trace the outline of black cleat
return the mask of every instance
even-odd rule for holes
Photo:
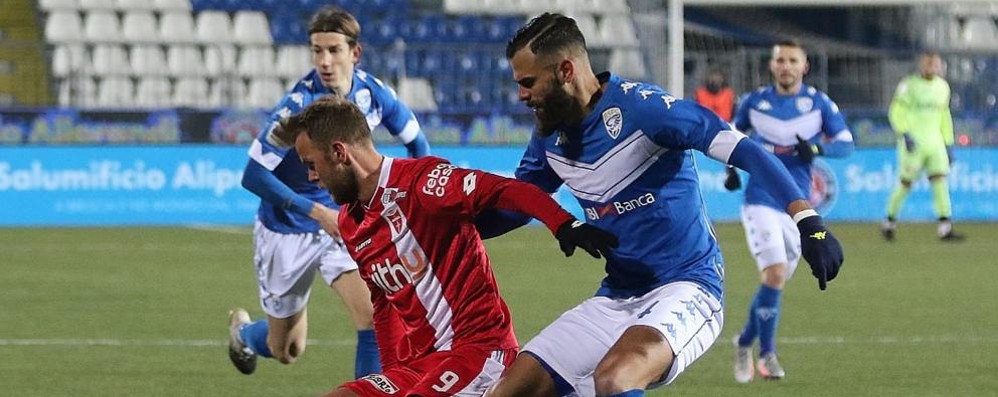
[[[886,241],[891,242],[894,240],[896,227],[896,223],[897,222],[885,219],[881,224],[880,230],[883,237]]]
[[[244,309],[238,308],[229,311],[229,346],[228,344],[229,357],[235,367],[242,373],[248,375],[252,374],[256,368],[257,356],[241,339],[239,335],[239,330],[241,326],[250,322],[250,318],[248,314]]]

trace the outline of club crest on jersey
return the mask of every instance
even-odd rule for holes
[[[395,385],[386,377],[382,375],[378,374],[373,374],[360,378],[370,383],[382,392],[386,394],[393,395],[401,390]]]
[[[612,139],[617,139],[622,129],[622,114],[620,108],[615,107],[605,110],[602,114],[603,121],[607,132]]]
[[[813,108],[813,99],[806,97],[798,97],[795,102],[797,110],[801,113],[805,113],[810,112]]]
[[[382,217],[389,222],[388,223],[392,231],[393,235],[401,235],[406,225],[406,223],[401,211],[397,205],[396,205],[383,209]]]
[[[371,93],[369,89],[363,89],[358,91],[355,95],[355,102],[358,107],[365,116],[369,112],[371,105]]]
[[[400,191],[396,188],[388,188],[383,191],[381,198],[381,202],[383,206],[388,207],[393,204],[398,200],[406,197],[408,193],[404,191]]]

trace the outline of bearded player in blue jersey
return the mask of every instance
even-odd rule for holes
[[[809,196],[811,189],[811,165],[816,156],[845,157],[854,151],[853,137],[835,103],[824,93],[802,82],[809,67],[804,49],[795,41],[783,41],[773,47],[769,65],[775,84],[755,90],[741,102],[733,122],[738,130],[751,133],[751,138],[773,153],[788,170],[801,191]],[[741,216],[749,249],[761,273],[761,284],[750,306],[748,320],[735,341],[736,351],[734,374],[737,383],[749,383],[754,377],[752,346],[755,339],[759,339],[760,347],[757,365],[759,375],[766,379],[782,379],[786,374],[776,355],[775,336],[780,317],[781,295],[785,283],[794,273],[801,254],[801,238],[797,226],[775,197],[769,193],[763,180],[753,176],[748,180]],[[725,185],[731,191],[740,185],[738,174],[730,168]]]
[[[293,363],[305,350],[307,334],[307,302],[316,272],[320,273],[326,283],[340,296],[358,332],[355,371],[356,378],[381,371],[373,330],[372,307],[369,291],[357,272],[357,266],[342,245],[337,224],[338,209],[326,189],[308,180],[308,173],[290,143],[282,143],[271,133],[280,120],[296,113],[315,100],[326,95],[337,95],[355,103],[365,116],[371,129],[381,124],[406,146],[411,157],[421,157],[429,154],[429,145],[414,115],[392,90],[376,78],[355,67],[361,56],[360,25],[352,15],[336,7],[327,7],[318,11],[310,22],[309,37],[315,69],[301,79],[277,105],[271,116],[269,124],[252,144],[243,179],[243,186],[262,198],[254,229],[254,259],[262,308],[268,317],[252,322],[246,310],[237,308],[230,312],[229,358],[241,373],[250,374],[256,369],[256,356],[271,357],[285,364]]]
[[[625,80],[610,73],[593,73],[584,38],[573,19],[557,14],[542,14],[519,30],[506,48],[521,100],[533,109],[538,125],[515,175],[551,193],[564,184],[583,207],[590,223],[619,236],[619,247],[605,254],[607,275],[593,297],[570,309],[528,343],[492,391],[491,396],[643,396],[645,389],[668,384],[706,352],[720,334],[723,320],[723,261],[703,205],[691,148],[759,176],[764,188],[798,222],[805,256],[822,289],[836,276],[843,259],[842,248],[810,206],[785,167],[753,141],[695,102],[676,98],[655,85]]]

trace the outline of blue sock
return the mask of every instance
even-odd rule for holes
[[[775,351],[775,337],[779,319],[780,308],[781,290],[769,287],[761,284],[757,297],[759,304],[755,310],[758,321],[758,330],[760,342],[760,355]]]
[[[240,337],[247,346],[258,355],[262,357],[271,358],[272,354],[267,343],[268,329],[269,331],[267,320],[263,319],[255,322],[244,325],[239,331]]]
[[[625,392],[614,394],[607,397],[643,397],[644,395],[644,390],[638,389],[634,389]]]
[[[758,318],[756,314],[756,310],[760,303],[760,294],[758,291],[749,308],[748,315],[743,331],[739,334],[738,343],[741,346],[750,346],[758,335],[759,331],[759,325]]]
[[[378,349],[374,331],[370,330],[358,330],[357,333],[358,340],[355,361],[355,380],[367,375],[381,373],[381,368]]]

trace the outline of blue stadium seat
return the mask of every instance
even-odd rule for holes
[[[275,44],[298,44],[307,42],[308,38],[307,27],[307,21],[303,21],[297,13],[281,13],[279,14],[271,14],[269,18],[271,33],[273,37]]]
[[[226,0],[191,0],[192,6],[192,10],[195,12],[199,12],[205,10],[215,10],[222,9],[224,4]]]
[[[480,59],[480,53],[472,50],[466,50],[456,54],[455,58],[456,62],[456,69],[460,74],[469,76],[480,75],[478,76],[484,75],[481,69],[482,65]]]
[[[479,17],[473,16],[461,16],[451,20],[450,39],[456,42],[477,42],[488,41],[486,33],[486,21]]]
[[[395,39],[400,37],[399,26],[403,21],[392,17],[386,17],[372,24],[368,24],[369,28],[362,30],[362,41],[369,43],[380,45],[386,45],[394,43]]]

